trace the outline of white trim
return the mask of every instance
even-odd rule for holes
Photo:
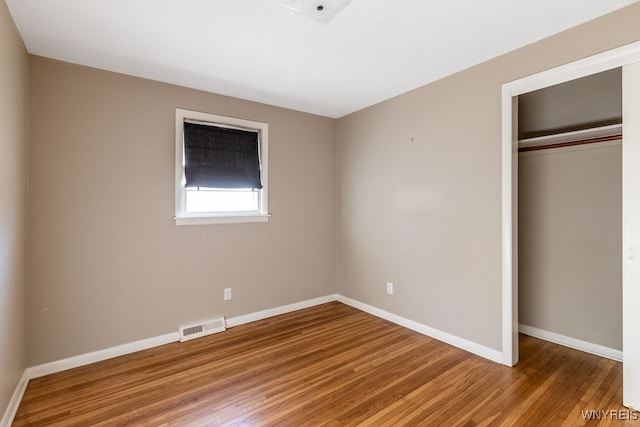
[[[338,295],[334,294],[300,302],[252,313],[227,319],[227,326],[229,328],[249,323],[261,320],[299,310],[327,303],[338,300]]]
[[[466,351],[498,363],[502,363],[502,353],[498,351],[436,329],[377,308],[338,294],[337,299],[340,302],[348,305],[375,316],[412,330]]]
[[[325,296],[231,318],[227,319],[227,327],[230,328],[334,301],[338,301],[378,317],[394,323],[495,362],[501,363],[503,358],[500,352],[456,336],[441,331],[338,294],[331,294]],[[27,386],[29,380],[51,374],[151,348],[179,341],[179,333],[175,332],[109,348],[27,368],[24,373],[19,383],[1,422],[0,427],[10,426],[16,413]]]
[[[17,412],[23,396],[26,390],[29,380],[26,369],[19,381],[0,422],[0,427],[7,427],[11,426]]]
[[[517,263],[517,252],[514,252],[513,224],[514,206],[513,181],[514,177],[512,172],[517,166],[517,157],[514,161],[513,151],[513,130],[512,126],[514,97],[529,92],[626,65],[640,61],[640,41],[638,41],[598,54],[520,79],[502,85],[502,305],[503,363],[511,366],[517,362],[517,337],[514,333],[518,328],[517,301],[514,297],[517,293],[517,282],[512,275],[514,263]]]
[[[509,90],[503,86],[502,91],[502,102],[503,106],[502,113],[502,284],[502,363],[508,366],[514,366],[518,360],[517,332],[511,319],[517,319],[517,305],[513,303],[517,300],[517,277],[516,286],[512,286],[514,278],[512,260],[514,256],[513,225],[513,209],[514,205],[513,194],[513,181],[514,177],[513,166],[517,167],[517,161],[512,160],[517,157],[517,142],[513,136],[513,126],[512,105],[514,100]],[[508,108],[504,107],[508,104]]]
[[[226,319],[227,328],[230,328],[330,302],[338,301],[376,316],[416,331],[457,347],[494,361],[501,361],[501,353],[478,344],[432,328],[419,323],[337,294],[331,294],[325,296],[248,314]],[[31,379],[78,367],[143,350],[179,341],[179,332],[174,332],[117,346],[27,368],[25,372],[27,378]]]
[[[145,339],[105,349],[31,367],[25,371],[28,379],[36,378],[73,368],[86,365],[135,352],[179,341],[179,332],[174,332],[163,335]],[[227,319],[226,323],[228,328],[256,321],[325,303],[338,300],[336,295],[330,295],[257,312],[245,315]]]
[[[32,379],[78,367],[120,356],[147,349],[179,341],[179,333],[175,332],[167,334],[120,345],[113,347],[84,354],[27,368],[26,372],[29,379]]]
[[[511,92],[511,96],[516,96],[591,75],[640,61],[640,40],[632,43],[597,54],[559,66],[504,84],[503,87]]]
[[[615,349],[569,337],[563,335],[548,331],[525,325],[519,324],[520,333],[533,337],[574,349],[602,357],[608,358],[622,363],[623,352]]]
[[[640,263],[637,258],[637,247],[640,243],[640,199],[637,188],[640,184],[640,171],[638,164],[640,153],[640,61],[623,68],[623,105],[624,139],[622,151],[622,222],[623,240],[622,284],[623,362],[623,406],[640,408],[640,340],[638,340],[638,330],[640,326],[640,285]]]
[[[240,215],[236,216],[210,216],[188,217],[179,217],[181,218],[174,217],[175,223],[177,225],[195,225],[218,224],[244,223],[257,222],[268,222],[270,215]]]

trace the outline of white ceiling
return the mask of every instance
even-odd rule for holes
[[[327,25],[273,4],[275,0],[6,0],[29,53],[75,63],[336,118],[366,107],[635,2],[636,0],[355,0]]]

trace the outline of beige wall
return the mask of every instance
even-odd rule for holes
[[[522,324],[622,351],[622,144],[608,143],[521,153],[519,160],[519,319]]]
[[[342,294],[496,350],[501,350],[501,84],[640,39],[640,2],[619,11],[340,119],[337,126],[338,172],[338,289]],[[385,292],[385,281],[395,282],[395,294],[389,297]]]
[[[335,120],[32,56],[31,63],[31,113],[29,281],[29,366],[176,331],[179,325],[220,315],[231,317],[335,293]],[[174,204],[174,128],[176,107],[269,123],[269,206],[273,215],[268,223],[195,226],[176,226],[172,220]],[[233,288],[233,300],[223,303],[224,287]]]
[[[230,317],[337,292],[497,350],[501,347],[500,142],[500,96],[503,83],[639,39],[640,3],[615,13],[335,121],[311,115],[40,58],[31,57],[29,237],[28,365],[35,365],[177,330],[179,324],[223,314]],[[270,123],[270,209],[273,213],[270,223],[176,227],[173,223],[173,125],[176,106]],[[233,287],[233,301],[222,302],[222,288]],[[394,296],[384,294],[387,280],[396,283]]]
[[[28,57],[22,42],[15,29],[8,10],[4,1],[0,1],[0,419],[5,410],[25,367],[26,332],[25,321],[25,299],[26,187],[26,162],[28,111]]]

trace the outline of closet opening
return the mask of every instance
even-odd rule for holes
[[[517,268],[519,333],[622,362],[622,69],[615,68],[517,96],[518,182],[518,263]]]

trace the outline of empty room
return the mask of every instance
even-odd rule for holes
[[[0,426],[172,425],[331,426],[640,425],[640,293],[640,41],[640,2],[631,0],[445,2],[337,0],[84,1],[0,0]]]

